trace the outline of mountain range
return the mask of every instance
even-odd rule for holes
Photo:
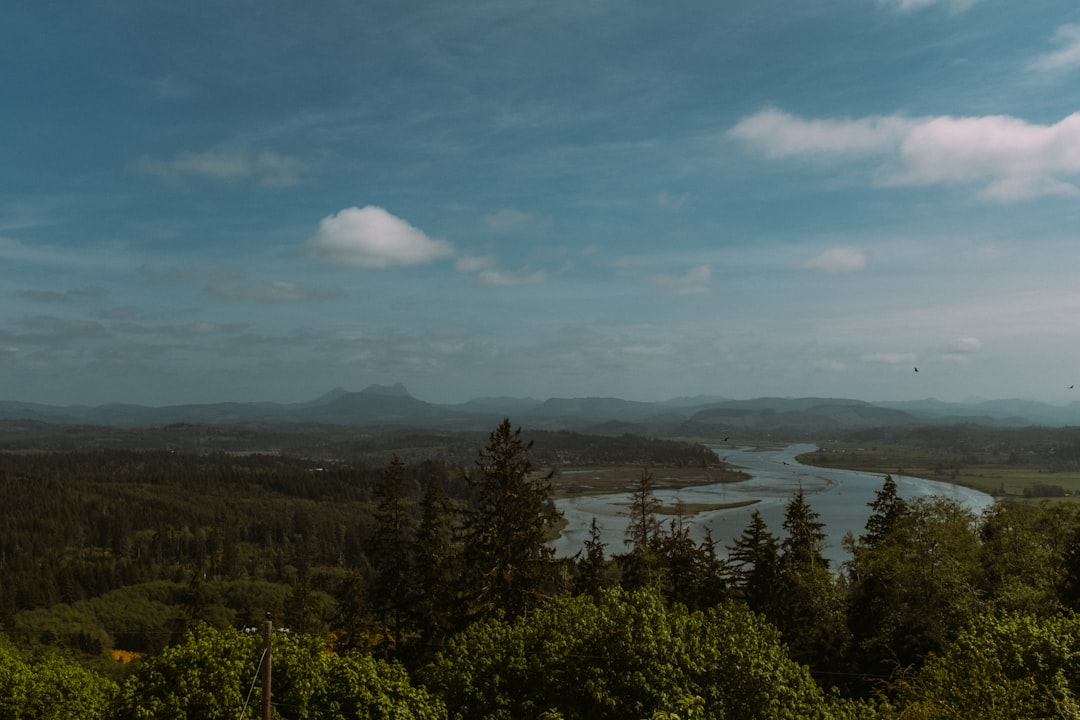
[[[509,397],[485,397],[458,404],[434,404],[417,399],[401,384],[373,385],[355,393],[338,388],[303,403],[231,402],[153,407],[129,404],[108,404],[97,406],[58,406],[0,400],[0,421],[127,428],[172,425],[318,424],[359,427],[397,427],[421,430],[460,431],[491,430],[506,416],[516,425],[541,430],[567,430],[603,435],[639,434],[658,437],[751,437],[814,438],[826,433],[879,427],[968,423],[999,427],[1080,425],[1080,401],[1061,406],[1023,400],[945,402],[932,399],[896,402],[872,402],[839,398],[764,398],[736,400],[713,396],[684,397],[661,402],[640,402],[604,397],[534,399]]]

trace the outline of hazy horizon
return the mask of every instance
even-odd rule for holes
[[[730,397],[836,397],[878,401],[1015,397],[1066,406],[1080,377],[1080,105],[1080,8],[1042,0],[1019,4],[972,0],[841,0],[829,3],[627,1],[403,4],[387,0],[313,7],[308,4],[163,4],[120,0],[107,4],[22,3],[8,9],[0,35],[0,60],[8,68],[0,119],[0,399],[61,405],[307,402],[332,388],[401,382],[418,398],[447,405],[478,397],[610,397],[651,402],[700,394]]]
[[[998,402],[1028,402],[1039,403],[1055,408],[1066,408],[1080,401],[1074,400],[1054,404],[1030,398],[1010,397],[991,398],[971,397],[949,400],[933,397],[913,398],[901,400],[890,398],[859,398],[839,395],[833,396],[807,395],[778,395],[772,394],[741,397],[722,396],[714,393],[699,393],[669,397],[645,398],[593,395],[556,395],[541,397],[518,395],[479,395],[447,400],[437,400],[422,396],[405,387],[408,394],[416,400],[435,405],[460,405],[475,401],[532,401],[540,404],[553,400],[614,400],[652,404],[662,404],[683,401],[690,401],[696,398],[709,398],[703,402],[745,402],[768,399],[789,400],[815,399],[830,400],[848,400],[870,404],[921,403],[940,403],[954,405],[973,405]],[[310,403],[336,391],[352,394],[361,394],[368,390],[393,386],[376,383],[362,388],[349,389],[338,386],[311,397],[285,401],[268,399],[238,400],[230,398],[192,402],[151,404],[108,401],[101,403],[41,403],[37,401],[14,398],[0,397],[0,402],[9,402],[46,405],[58,407],[71,406],[91,407],[116,404],[144,405],[148,407],[162,407],[191,404],[272,403],[285,405]]]

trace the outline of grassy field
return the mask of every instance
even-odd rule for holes
[[[1080,500],[1080,472],[1057,471],[1041,466],[1036,457],[1010,463],[1004,456],[972,453],[936,452],[924,448],[890,445],[861,447],[839,443],[826,443],[817,451],[800,456],[798,461],[811,465],[885,474],[889,473],[906,475],[947,482],[974,488],[995,496],[1034,501],[1049,498],[1064,500]]]

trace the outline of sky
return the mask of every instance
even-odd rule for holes
[[[1080,380],[1080,4],[1046,0],[722,0],[508,0],[100,1],[8,4],[0,31],[0,322],[0,399],[65,405],[119,402],[152,405],[230,401],[304,402],[333,388],[402,383],[421,401],[455,404],[476,397],[607,397],[651,401],[703,394],[734,398],[822,396],[873,400],[1021,398],[1066,405]]]

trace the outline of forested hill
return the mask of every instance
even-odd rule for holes
[[[414,510],[423,485],[435,484],[453,501],[466,507],[474,496],[467,479],[488,439],[480,434],[387,436],[349,441],[342,437],[293,456],[260,452],[282,436],[189,427],[171,429],[163,436],[136,433],[148,446],[166,438],[170,447],[139,451],[93,447],[129,441],[127,430],[104,436],[89,430],[58,438],[71,449],[0,449],[0,609],[0,620],[11,620],[16,612],[84,601],[124,587],[163,580],[186,583],[194,573],[214,581],[260,581],[288,585],[301,565],[313,568],[367,567],[378,483],[395,458],[401,458]],[[715,455],[700,445],[627,436],[613,438],[543,432],[531,434],[530,459],[541,469],[563,464],[624,464],[634,466],[701,466],[718,463]],[[327,569],[323,591],[342,579]],[[187,442],[201,450],[198,454],[171,449]],[[261,617],[261,610],[249,617],[235,608],[243,622]],[[229,446],[228,454],[214,447]]]

